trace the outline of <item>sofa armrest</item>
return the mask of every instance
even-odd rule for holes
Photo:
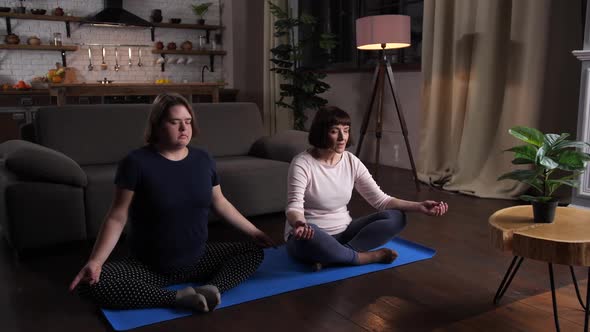
[[[263,158],[282,161],[289,162],[298,154],[304,151],[309,147],[308,138],[308,133],[303,131],[291,130],[287,130],[271,136],[266,136],[261,138],[255,142],[250,151],[250,155]]]
[[[56,183],[70,185],[80,187],[84,187],[88,184],[87,176],[76,162],[62,153],[37,144],[21,140],[11,140],[0,144],[0,158],[4,159],[5,167],[14,174],[21,180]]]

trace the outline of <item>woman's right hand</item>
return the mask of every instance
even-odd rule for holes
[[[96,262],[88,261],[84,267],[80,271],[76,276],[70,285],[69,288],[70,291],[73,291],[80,282],[86,283],[92,285],[98,283],[101,273],[102,265]]]
[[[292,233],[296,240],[308,240],[312,238],[314,234],[314,230],[310,225],[303,221],[299,220],[298,220],[294,223]]]

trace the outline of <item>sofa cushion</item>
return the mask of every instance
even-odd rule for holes
[[[8,226],[3,232],[9,241],[17,250],[27,248],[37,248],[52,244],[86,239],[86,228],[84,222],[83,188],[51,183],[29,182],[25,183],[15,183],[7,188],[6,195]]]
[[[247,155],[254,142],[264,135],[264,130],[261,115],[255,103],[218,103],[216,104],[206,103],[193,104],[200,133],[190,144],[206,148],[214,157],[235,156]]]
[[[100,227],[108,212],[114,196],[115,187],[114,182],[117,164],[110,164],[108,165],[98,165],[84,166],[83,170],[87,173],[88,183],[85,194],[86,216],[86,227],[89,238],[95,238]]]
[[[25,141],[20,141],[14,140],[3,143],[3,145],[18,145],[19,149],[14,149],[5,155],[5,167],[18,176],[22,180],[59,183],[81,187],[86,186],[87,182],[86,175],[77,163],[67,156],[57,151],[49,149],[40,145]]]
[[[262,214],[270,212],[283,211],[286,205],[287,183],[287,176],[289,164],[284,162],[245,156],[239,157],[224,157],[216,158],[217,170],[219,176],[221,188],[225,196],[243,215],[250,216]]]
[[[273,136],[265,136],[259,139],[251,148],[250,155],[257,157],[283,161],[290,163],[295,156],[309,148],[310,146],[307,140],[308,138],[308,133],[303,131],[291,130],[286,130],[276,134]]]
[[[151,105],[141,104],[120,104],[116,105],[74,105],[55,107],[44,107],[39,109],[36,118],[37,142],[65,154],[81,165],[117,163],[131,150],[143,145],[143,135]]]

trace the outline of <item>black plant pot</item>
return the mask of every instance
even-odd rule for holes
[[[544,202],[546,203],[538,202],[532,202],[534,221],[536,223],[552,223],[555,216],[555,212],[558,205],[558,201],[553,201],[549,202]]]
[[[205,19],[198,19],[197,22],[198,25],[204,25],[205,23]]]

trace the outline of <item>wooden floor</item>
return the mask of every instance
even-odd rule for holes
[[[554,331],[547,264],[526,260],[498,307],[492,304],[492,298],[511,258],[493,249],[489,242],[487,219],[494,211],[515,204],[510,201],[481,199],[429,189],[423,185],[421,193],[416,193],[408,171],[382,167],[380,184],[385,191],[397,197],[413,200],[433,199],[448,201],[450,208],[448,214],[440,218],[431,218],[415,214],[409,215],[409,223],[401,237],[435,248],[438,252],[433,259],[255,301],[219,310],[209,314],[197,315],[140,328],[136,331],[398,331]],[[67,292],[67,285],[89,255],[89,245],[78,245],[31,253],[17,261],[5,244],[0,249],[0,331],[111,331],[110,327],[94,306]],[[562,331],[577,331],[583,329],[583,314],[575,296],[568,268],[556,266],[556,279]],[[282,239],[283,215],[275,214],[251,219],[278,241]],[[373,211],[370,207],[355,195],[350,207],[353,218]],[[212,239],[236,239],[240,235],[213,224],[211,234]],[[585,271],[579,267],[577,275],[585,295]]]

